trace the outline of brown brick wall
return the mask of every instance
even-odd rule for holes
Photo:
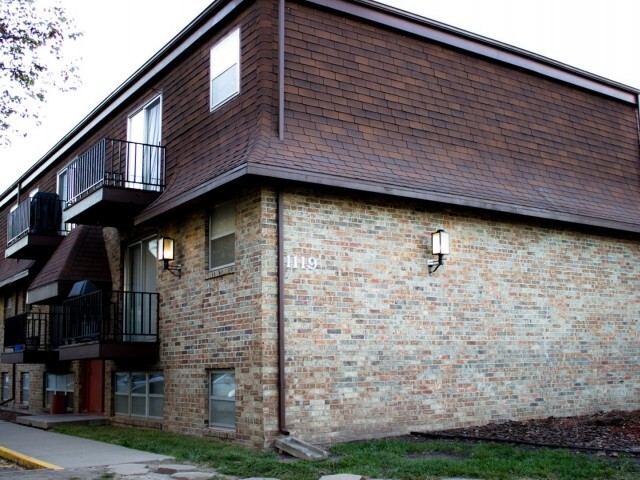
[[[10,379],[10,396],[15,393],[14,400],[1,407],[6,410],[16,412],[20,414],[33,414],[42,413],[44,408],[44,403],[43,390],[45,365],[30,365],[28,364],[16,365],[15,372],[15,380],[13,365],[0,363],[0,373],[9,373]],[[11,293],[14,298],[14,306],[17,311],[11,312],[10,316],[24,312],[24,289],[20,289],[19,286],[13,289],[5,288],[0,294],[0,316],[3,328],[0,328],[0,349],[3,349],[4,343],[4,307],[5,296]],[[22,379],[21,374],[25,372],[30,373],[30,389],[29,406],[22,405],[21,393],[22,383]],[[12,391],[15,382],[15,392]]]
[[[160,350],[160,366],[165,375],[165,429],[184,433],[232,438],[240,443],[261,448],[265,446],[264,430],[270,428],[263,417],[264,410],[275,411],[271,401],[275,379],[270,366],[262,364],[264,357],[274,356],[274,327],[272,323],[275,305],[265,305],[265,293],[270,294],[269,301],[273,301],[275,230],[273,219],[273,204],[260,189],[247,189],[237,194],[236,260],[234,268],[224,270],[225,274],[208,271],[208,208],[197,208],[183,218],[164,225],[158,234],[176,238],[176,264],[182,264],[182,278],[176,278],[168,272],[159,272],[158,289],[161,301]],[[208,373],[213,369],[234,369],[237,383],[237,429],[231,433],[208,427]],[[219,198],[209,201],[213,205]]]
[[[289,427],[295,435],[322,443],[401,433],[414,429],[432,430],[511,419],[573,415],[601,410],[638,408],[638,329],[635,321],[640,313],[640,245],[638,241],[548,224],[462,212],[449,212],[424,204],[372,197],[359,197],[299,189],[286,196],[286,255],[318,259],[318,269],[289,268],[286,272],[287,400]],[[430,232],[443,227],[452,235],[452,253],[445,266],[429,276]]]

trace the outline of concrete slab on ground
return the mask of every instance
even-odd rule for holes
[[[44,415],[22,416],[16,418],[16,423],[28,426],[47,430],[55,426],[64,424],[89,425],[97,426],[98,425],[105,425],[109,424],[109,419],[105,417],[92,415],[59,414],[61,415]]]
[[[92,467],[128,463],[174,460],[172,457],[145,452],[118,446],[38,429],[3,421],[0,421],[0,446],[53,465],[65,468],[72,468]]]

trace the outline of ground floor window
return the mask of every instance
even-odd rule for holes
[[[9,373],[2,373],[0,380],[1,382],[0,388],[1,390],[1,401],[5,401],[9,400]]]
[[[116,415],[150,418],[163,418],[164,391],[164,377],[161,373],[155,372],[119,372],[115,374],[115,411]]]
[[[29,406],[30,388],[30,373],[26,372],[21,373],[21,396],[20,400],[22,405]]]
[[[236,392],[235,373],[230,370],[218,370],[211,371],[209,381],[210,385],[209,390],[209,422],[210,426],[226,428],[235,428],[235,408]]]
[[[47,407],[51,407],[54,394],[65,394],[66,398],[66,406],[69,410],[73,408],[74,378],[72,373],[59,374],[51,373],[47,373],[45,378],[46,380],[46,386],[45,390],[46,394],[45,403]]]

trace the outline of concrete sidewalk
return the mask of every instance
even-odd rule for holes
[[[218,473],[215,468],[170,463],[175,460],[170,457],[80,438],[4,421],[0,421],[0,456],[14,460],[22,459],[33,466],[39,465],[40,469],[30,470],[0,472],[0,480],[101,480],[108,478],[115,480],[192,480],[216,479],[239,480],[278,480],[258,477],[244,478],[229,476]],[[323,475],[319,480],[366,480],[363,476],[350,474]],[[473,480],[448,478],[443,480]],[[50,422],[56,419],[46,418]]]
[[[169,457],[90,440],[80,438],[37,429],[0,420],[0,447],[48,464],[52,468],[58,467],[69,469],[131,463],[166,461],[173,459]]]

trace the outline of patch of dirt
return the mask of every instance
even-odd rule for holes
[[[543,419],[524,421],[510,421],[502,423],[494,423],[478,427],[461,428],[435,432],[429,432],[423,435],[434,437],[466,438],[509,442],[572,448],[579,448],[626,452],[640,454],[640,410],[632,411],[617,411],[601,412],[591,415],[564,418],[550,417]]]

